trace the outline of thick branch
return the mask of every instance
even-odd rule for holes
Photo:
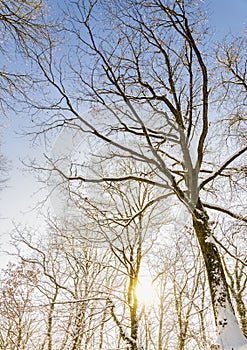
[[[217,170],[210,176],[203,181],[201,183],[199,187],[201,189],[209,182],[214,179],[219,175],[220,175],[225,168],[232,162],[241,155],[247,150],[247,145],[246,145],[235,153],[222,164],[218,170]]]
[[[221,207],[220,206],[207,203],[203,203],[204,206],[210,209],[218,211],[226,214],[234,218],[235,219],[242,221],[247,223],[247,218],[244,217],[244,216],[234,213],[228,209]]]

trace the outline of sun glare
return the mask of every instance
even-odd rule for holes
[[[152,281],[148,279],[141,279],[137,285],[136,292],[136,293],[139,303],[147,305],[150,305],[154,303],[157,298],[157,294],[156,293],[153,284],[152,286]]]

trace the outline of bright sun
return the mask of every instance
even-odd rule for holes
[[[137,285],[136,292],[137,297],[140,304],[150,305],[154,303],[157,298],[157,294],[156,293],[153,285],[151,280],[146,278],[142,278],[138,283]]]

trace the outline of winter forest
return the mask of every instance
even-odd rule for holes
[[[0,350],[247,350],[247,218],[246,214],[247,150],[246,122],[247,90],[246,31],[240,36],[229,32],[217,37],[209,20],[213,2],[197,0],[30,0],[0,0],[0,53],[1,57],[0,82],[1,133],[14,118],[21,120],[23,128],[16,130],[30,144],[30,155],[20,161],[27,178],[35,182],[35,204],[30,215],[36,215],[33,224],[14,219],[8,237],[8,248],[0,246],[1,253],[9,262],[0,269]],[[0,152],[0,176],[1,198],[7,190],[13,168],[5,151]],[[0,208],[0,223],[4,221]],[[5,234],[2,223],[1,238]]]

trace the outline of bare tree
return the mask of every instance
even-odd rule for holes
[[[109,185],[102,183],[94,186],[94,192],[87,192],[87,197],[83,196],[83,192],[70,186],[70,199],[74,199],[75,204],[87,219],[83,219],[84,223],[89,231],[84,230],[84,239],[99,244],[102,249],[108,249],[113,255],[115,263],[111,267],[112,271],[111,275],[114,275],[118,285],[118,289],[112,286],[112,290],[108,288],[108,306],[110,310],[110,314],[119,332],[120,340],[120,344],[127,344],[130,350],[138,350],[141,346],[141,336],[140,323],[144,315],[143,311],[138,299],[137,291],[140,277],[139,276],[143,263],[157,236],[160,227],[169,221],[168,218],[165,220],[161,220],[161,211],[159,206],[154,204],[158,201],[153,195],[153,186],[141,182],[134,186],[130,183],[124,183],[120,182]],[[136,172],[133,163],[128,166],[129,171]],[[127,170],[119,166],[118,173],[124,174]],[[161,198],[166,198],[168,194],[160,194]],[[72,225],[75,220],[72,216]],[[97,234],[92,235],[92,232],[97,232]],[[164,212],[162,209],[162,217]],[[78,225],[78,222],[73,224]]]
[[[82,240],[78,230],[75,235],[69,229],[54,221],[50,221],[49,238],[43,242],[30,231],[17,228],[13,242],[17,250],[18,257],[23,263],[34,266],[39,272],[39,277],[35,286],[35,292],[30,303],[32,308],[29,313],[23,310],[26,318],[36,318],[39,322],[34,338],[29,336],[38,348],[51,350],[56,348],[65,349],[70,348],[75,350],[82,349],[100,348],[100,344],[107,341],[102,333],[109,318],[109,307],[107,303],[112,284],[116,278],[109,266],[109,260],[111,256],[108,251],[99,253],[96,248]],[[23,327],[20,339],[25,339],[27,333]]]
[[[8,350],[21,349],[29,349],[34,346],[33,339],[37,334],[37,324],[33,312],[33,298],[38,280],[39,276],[39,272],[33,265],[22,262],[21,264],[9,264],[7,269],[1,273],[1,296],[0,294],[1,303],[0,314],[1,312],[0,335],[0,348]]]
[[[0,37],[1,41],[0,50],[0,55],[5,58],[5,66],[1,67],[0,78],[0,105],[3,112],[6,108],[13,108],[13,97],[14,95],[17,99],[19,95],[23,96],[25,90],[32,85],[30,72],[31,70],[29,65],[25,72],[25,66],[24,61],[27,62],[28,52],[33,46],[41,48],[45,45],[47,33],[47,25],[44,20],[45,8],[45,2],[41,0],[29,1],[22,0],[12,1],[5,0],[0,2],[0,23],[1,33]]]
[[[139,171],[122,176],[115,175],[107,176],[102,175],[86,177],[83,171],[83,166],[73,161],[67,172],[59,167],[57,162],[50,160],[50,170],[58,173],[65,180],[82,185],[87,182],[112,184],[121,181],[133,181],[151,184],[172,195],[177,203],[182,203],[192,222],[204,261],[207,273],[219,342],[222,349],[231,349],[237,346],[246,345],[246,340],[237,324],[223,266],[217,244],[212,237],[213,233],[207,208],[229,215],[237,220],[246,221],[244,215],[235,211],[222,200],[223,206],[205,202],[207,197],[213,197],[215,202],[226,194],[222,186],[226,178],[231,179],[244,168],[239,166],[247,149],[245,140],[239,148],[234,142],[226,146],[222,125],[220,131],[216,127],[219,120],[224,124],[225,110],[225,80],[220,85],[215,79],[216,65],[209,54],[219,58],[211,49],[202,11],[196,1],[179,1],[165,2],[158,0],[146,2],[130,0],[124,3],[116,1],[114,4],[103,1],[76,1],[74,6],[68,9],[64,33],[69,35],[72,43],[65,59],[56,64],[56,56],[51,46],[49,51],[32,55],[34,59],[49,86],[49,98],[33,102],[35,109],[50,111],[49,119],[41,119],[42,132],[63,126],[74,129],[81,133],[83,138],[85,134],[91,135],[91,139],[98,139],[108,146],[108,158],[113,163],[121,158],[123,162],[128,158],[136,160],[140,167],[144,164],[149,167],[147,172]],[[223,72],[231,71],[233,77],[227,81],[228,97],[234,98],[241,83],[244,88],[246,84],[246,62],[242,56],[244,71],[239,79],[238,71],[223,60],[219,60]],[[80,113],[83,107],[89,109],[88,113]],[[230,338],[230,329],[234,329],[235,336]]]
[[[152,344],[153,348],[158,350],[174,348],[179,349],[208,349],[213,340],[213,328],[208,326],[212,320],[212,315],[210,307],[210,297],[208,288],[206,282],[206,275],[203,264],[196,241],[191,234],[191,228],[186,227],[187,235],[183,229],[181,232],[171,233],[171,242],[167,242],[164,246],[158,247],[158,251],[152,252],[152,257],[150,263],[150,270],[152,271],[154,288],[157,292],[157,298],[149,311],[147,319],[149,322],[149,335],[148,344]],[[147,347],[143,349],[150,349]]]
[[[28,51],[35,45],[36,49],[44,49],[48,33],[48,25],[44,22],[45,6],[45,2],[41,0],[28,1],[24,0],[18,0],[14,1],[8,0],[1,0],[0,5],[0,56],[3,62],[0,69],[0,105],[1,117],[6,113],[8,109],[13,109],[14,105],[14,101],[20,102],[20,96],[25,97],[32,86],[31,65],[27,65],[28,57]],[[5,156],[0,153],[0,188],[2,188],[2,184],[6,181],[8,164]],[[3,123],[1,118],[0,126],[2,126]],[[16,110],[20,106],[15,105]]]

